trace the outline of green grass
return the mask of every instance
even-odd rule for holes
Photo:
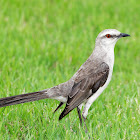
[[[140,96],[139,92],[140,88],[140,12],[139,8],[140,2],[132,0],[126,1],[115,1],[111,0],[105,1],[100,0],[96,1],[90,0],[65,0],[61,1],[47,0],[27,0],[29,1],[21,0],[1,0],[0,3],[0,98],[30,92],[42,90],[66,81],[71,77],[92,52],[94,47],[95,39],[99,32],[107,28],[115,28],[122,32],[130,34],[131,38],[123,38],[116,44],[115,53],[115,62],[112,80],[108,87],[98,99],[92,104],[86,121],[90,137],[103,140],[107,139],[112,140],[124,139],[136,140],[140,139],[140,110],[139,106]],[[53,113],[59,102],[54,100],[46,100],[48,99],[29,103],[1,108],[0,109],[0,140],[15,139],[51,139],[67,139],[88,139],[88,135],[84,133],[84,128],[80,127],[76,110],[73,111],[61,121],[58,121],[59,114],[62,112],[63,106],[54,116]]]

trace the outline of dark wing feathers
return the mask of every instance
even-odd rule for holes
[[[99,88],[103,86],[106,81],[108,77],[109,71],[109,67],[106,63],[102,63],[96,67],[91,67],[95,65],[93,65],[88,69],[86,68],[87,73],[86,71],[85,73],[85,69],[79,71],[79,72],[75,80],[75,82],[72,89],[71,93],[69,95],[67,103],[65,108],[61,114],[59,118],[59,120],[60,120],[76,107],[80,105],[85,99],[87,99],[95,93]],[[92,90],[92,92],[88,92],[91,90]]]

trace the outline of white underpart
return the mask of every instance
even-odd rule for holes
[[[97,92],[93,94],[87,101],[85,105],[84,109],[82,113],[83,117],[86,118],[88,114],[88,111],[93,102],[94,102],[105,89],[108,85],[111,79],[113,70],[114,60],[114,48],[115,47],[111,46],[106,47],[108,48],[104,47],[103,53],[106,53],[106,58],[105,56],[104,62],[108,64],[109,66],[109,73],[108,78],[105,84],[96,91]],[[115,46],[116,41],[114,44],[111,45],[114,45]]]
[[[54,99],[64,103],[67,102],[67,98],[62,96],[59,96],[55,97],[51,97],[51,99]]]

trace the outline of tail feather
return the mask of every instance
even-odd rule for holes
[[[53,113],[54,113],[65,103],[61,102],[60,103]]]
[[[60,113],[59,120],[60,120],[65,117],[68,113],[72,111],[74,109],[70,110],[66,107],[68,106],[66,106],[61,114]]]
[[[41,91],[35,92],[24,94],[18,95],[9,97],[3,98],[0,99],[0,107],[3,107],[12,105],[24,103],[34,101],[43,99],[48,98],[47,91],[48,90],[45,90]]]

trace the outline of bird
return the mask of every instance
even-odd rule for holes
[[[56,109],[55,109],[54,113],[64,104],[66,104],[64,109],[60,115],[59,120],[63,118],[74,109],[77,108],[77,109],[78,114],[81,126],[84,120],[84,125],[87,133],[86,119],[88,114],[89,109],[92,104],[97,98],[106,88],[110,82],[111,80],[113,70],[114,62],[114,50],[116,42],[121,38],[130,36],[129,34],[123,33],[115,29],[106,29],[101,32],[98,35],[95,42],[95,46],[93,51],[92,53],[86,61],[81,65],[79,69],[68,81],[47,89],[35,92],[18,95],[12,96],[10,97],[0,98],[0,107],[3,107],[18,104],[34,101],[48,98],[50,99],[54,99],[60,101],[60,103]],[[83,107],[84,105],[83,110],[82,109],[82,105]],[[82,110],[82,115],[81,113]]]

